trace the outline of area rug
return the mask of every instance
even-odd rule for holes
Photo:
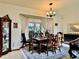
[[[58,50],[56,50],[56,53],[52,53],[50,50],[48,53],[48,57],[46,53],[40,53],[40,54],[36,52],[31,53],[31,50],[29,53],[29,51],[25,49],[21,49],[21,53],[22,52],[25,57],[26,55],[25,59],[27,56],[27,59],[59,59],[63,57],[64,56],[68,55],[68,50],[69,48],[65,46],[62,46],[61,48],[61,52]]]

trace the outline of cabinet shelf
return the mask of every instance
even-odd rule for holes
[[[8,16],[7,14],[6,16],[2,17],[0,17],[0,56],[1,56],[9,52],[10,50],[11,52],[11,21]]]

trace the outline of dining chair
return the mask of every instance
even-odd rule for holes
[[[53,39],[53,37],[49,36],[48,37],[46,40],[46,42],[40,44],[45,48],[42,49],[46,52],[44,53],[47,53],[47,56],[49,51],[55,52],[55,47]]]

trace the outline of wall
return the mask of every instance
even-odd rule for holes
[[[28,23],[28,20],[30,21],[30,20],[20,15],[18,15],[22,13],[22,14],[30,14],[30,15],[36,15],[36,16],[40,16],[40,14],[41,12],[39,10],[35,10],[35,9],[33,10],[34,9],[24,8],[25,7],[15,6],[16,5],[4,4],[4,3],[0,3],[0,16],[4,16],[4,15],[8,14],[11,20],[12,20],[12,27],[11,28],[13,29],[11,30],[11,47],[12,49],[16,49],[19,48],[22,44],[21,44],[21,32],[25,32],[26,33],[26,36],[28,38],[28,30],[24,30],[28,28],[26,27],[26,23]],[[43,19],[40,19],[40,20],[39,19],[37,20],[37,19],[35,20],[35,19],[31,19],[32,21],[41,22],[42,24],[46,24],[47,27],[45,27],[49,29],[51,28],[51,31],[53,30],[52,25],[51,25],[53,21],[52,22],[51,21],[43,20]],[[13,23],[16,22],[18,23],[18,28],[15,29],[15,28],[13,28]],[[45,23],[42,23],[41,20]],[[49,23],[50,23],[50,27],[49,27]],[[25,23],[25,22],[27,22]],[[38,21],[39,20],[39,21]],[[51,22],[51,23],[50,22]],[[22,30],[21,29],[22,29]]]
[[[62,26],[63,30],[61,30],[65,33],[69,33],[69,28],[68,28],[70,24],[74,24],[75,23],[76,24],[77,23],[78,25],[79,21],[79,5],[78,7],[79,3],[79,0],[72,0],[74,1],[70,1],[72,2],[64,6],[58,10],[59,15],[61,18]]]
[[[40,19],[33,17],[32,19],[31,17],[29,18],[26,16],[21,15],[21,18],[24,20],[21,20],[22,24],[21,27],[22,25],[22,33],[23,31],[26,35],[26,39],[28,39],[28,23],[30,22],[34,22],[42,24],[41,25],[41,30],[43,33],[47,30],[45,29],[49,30],[50,34],[51,33],[55,32],[53,31],[54,27],[53,29],[53,22],[54,24],[53,19],[47,19],[41,18],[43,19],[39,18]]]
[[[21,42],[21,22],[23,21],[20,21],[24,19],[21,19],[20,15],[19,14],[21,13],[35,15],[39,15],[35,13],[38,13],[39,11],[31,9],[21,7],[13,5],[8,4],[0,3],[0,16],[4,16],[4,15],[8,14],[10,18],[12,21],[12,25],[11,29],[12,27],[11,34],[11,44],[12,42],[11,47],[12,49],[16,49],[20,47],[22,45]],[[18,28],[14,29],[13,27],[13,23],[16,22],[18,23]],[[23,24],[23,26],[24,26],[24,25]]]
[[[72,24],[79,24],[79,18],[78,14],[79,16],[79,11],[76,9],[75,13],[73,10],[72,14],[70,11],[68,15],[65,15],[62,21],[63,25],[63,32],[66,33],[70,33],[69,30],[69,25]],[[72,33],[74,33],[73,31]]]
[[[29,39],[28,34],[28,30],[29,32],[28,27],[28,23],[31,22],[36,22],[41,23],[41,20],[39,19],[27,18],[29,17],[20,15],[22,20],[21,21],[21,28],[22,26],[21,30],[23,34],[24,32],[26,36],[26,40]]]
[[[54,24],[53,23],[54,28],[54,34],[57,34],[57,32],[63,32],[63,27],[62,29],[63,26],[61,17],[58,15],[57,14],[54,18],[54,22],[53,20]],[[56,25],[55,27],[55,23],[58,23],[57,27]]]
[[[69,20],[63,20],[63,31],[64,33],[74,33],[73,31],[72,32],[70,32],[70,28],[69,27],[70,27],[70,24],[79,24],[79,20],[71,20],[70,22]],[[76,32],[75,33],[76,33]]]

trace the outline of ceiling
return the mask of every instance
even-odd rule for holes
[[[57,9],[62,7],[66,4],[67,5],[70,0],[0,0],[0,2],[5,3],[11,4],[24,7],[28,8],[35,9],[43,11],[48,10],[50,6],[49,5],[50,1],[51,2],[53,3],[52,7],[53,9]]]
[[[63,16],[65,17],[72,14],[73,12],[73,14],[76,13],[74,14],[78,13],[79,9],[79,0],[0,0],[0,3],[5,3],[15,5],[22,7],[33,9],[35,9],[41,11],[43,15],[44,14],[45,16],[45,12],[49,10],[50,7],[49,4],[51,1],[53,3],[52,7],[54,11],[55,10],[57,13],[58,14],[59,12],[60,16]],[[74,11],[75,11],[75,12],[74,13]],[[66,16],[64,16],[64,15],[65,15]]]

